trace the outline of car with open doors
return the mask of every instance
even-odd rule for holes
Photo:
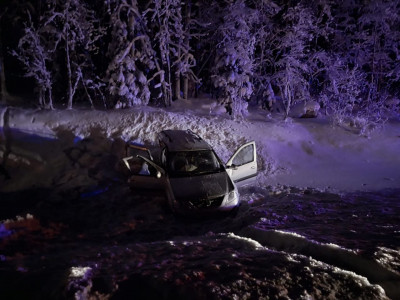
[[[255,142],[250,142],[241,146],[225,164],[221,160],[216,154],[211,146],[198,135],[189,130],[165,130],[158,133],[159,161],[154,159],[150,150],[142,146],[138,146],[132,143],[127,143],[127,156],[122,159],[129,175],[128,182],[132,189],[141,189],[160,190],[165,192],[169,206],[174,213],[185,214],[196,214],[216,212],[227,212],[239,207],[240,201],[236,184],[255,177],[257,173],[257,159]]]

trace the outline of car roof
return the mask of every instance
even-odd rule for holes
[[[212,147],[199,136],[190,130],[165,130],[161,131],[159,135],[160,141],[166,145],[169,151],[189,151],[208,150],[212,150]]]

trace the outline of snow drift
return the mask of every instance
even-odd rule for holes
[[[9,108],[7,123],[3,128],[3,137],[6,131],[11,135],[22,132],[52,139],[65,139],[68,134],[71,143],[93,136],[102,137],[111,141],[121,140],[125,141],[132,140],[140,143],[154,144],[157,132],[167,129],[190,129],[204,138],[225,162],[242,143],[252,140],[256,141],[259,160],[259,171],[258,182],[259,186],[274,185],[282,185],[346,191],[367,190],[400,187],[400,157],[398,153],[400,146],[399,122],[388,123],[383,129],[372,132],[369,137],[357,135],[351,128],[333,127],[327,119],[290,119],[283,121],[280,116],[274,116],[255,110],[250,112],[246,119],[232,120],[227,116],[208,110],[214,104],[207,99],[188,101],[180,101],[168,110],[147,107],[113,111],[73,110],[40,111]],[[21,159],[25,159],[29,154],[21,154]]]

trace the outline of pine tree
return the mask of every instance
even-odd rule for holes
[[[231,4],[228,4],[222,17],[223,21],[218,27],[215,38],[220,41],[216,50],[215,65],[213,69],[213,81],[215,86],[221,88],[223,92],[223,97],[222,102],[227,109],[227,111],[235,117],[241,116],[247,112],[247,101],[253,93],[253,86],[251,78],[253,74],[254,64],[255,39],[254,26],[258,19],[258,15],[257,11],[249,8],[243,0],[238,0]]]
[[[111,36],[111,41],[108,48],[108,56],[112,59],[107,69],[108,89],[110,94],[116,96],[118,100],[124,102],[127,106],[140,105],[147,105],[150,99],[150,89],[149,84],[151,80],[154,80],[155,75],[149,79],[152,70],[156,68],[154,61],[154,51],[152,48],[141,13],[136,0],[123,0],[114,2],[110,9],[110,23],[112,27]]]

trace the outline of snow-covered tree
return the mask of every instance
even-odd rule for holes
[[[33,24],[29,14],[29,20],[25,27],[24,35],[22,37],[19,41],[17,50],[13,50],[13,55],[22,63],[26,71],[25,76],[34,78],[37,85],[39,96],[39,107],[53,109],[52,89],[53,81],[53,76],[51,71],[48,66],[50,61],[54,58],[54,50],[48,49],[46,42],[41,34],[40,30],[36,29]]]
[[[252,79],[254,87],[254,95],[259,106],[263,108],[267,108],[271,109],[272,105],[275,101],[275,93],[272,86],[272,81],[271,77],[274,71],[273,61],[277,51],[278,40],[277,39],[276,30],[277,26],[274,21],[274,17],[281,9],[277,4],[272,1],[254,1],[255,10],[257,9],[259,13],[259,21],[256,28],[256,38],[254,62],[254,73]]]
[[[374,127],[383,121],[382,114],[384,110],[384,98],[395,85],[393,80],[399,51],[399,12],[400,6],[398,1],[355,1],[346,1],[341,5],[336,7],[333,12],[336,25],[330,50],[332,56],[341,61],[343,69],[345,65],[348,70],[357,70],[358,76],[347,77],[348,80],[356,80],[352,84],[359,87],[361,93],[356,102],[348,101],[348,107],[353,106],[353,114],[364,121],[364,127]],[[331,69],[336,67],[336,63]]]
[[[372,130],[381,125],[386,119],[382,112],[382,108],[383,104],[378,101],[368,103],[364,100],[363,85],[366,81],[366,74],[356,67],[350,68],[348,64],[337,58],[328,70],[327,75],[326,87],[321,97],[325,105],[328,112],[331,116],[334,124],[347,124],[359,129],[361,134],[367,134]]]
[[[312,97],[318,98],[324,87],[325,76],[333,61],[332,56],[337,57],[330,52],[331,37],[334,33],[335,21],[332,14],[332,6],[335,5],[334,0],[319,0],[313,2],[310,7],[313,16],[314,16],[315,24],[312,39],[309,43],[309,50],[307,62],[309,68],[308,79],[310,95]]]
[[[196,61],[191,47],[190,42],[193,37],[197,37],[197,34],[191,32],[196,27],[202,27],[198,22],[193,21],[192,16],[192,1],[188,0],[184,5],[184,15],[175,19],[182,22],[176,22],[176,26],[179,30],[177,32],[176,37],[178,49],[174,60],[175,78],[175,97],[179,99],[181,96],[181,78],[183,78],[183,99],[188,99],[189,80],[196,82],[200,81],[191,69],[196,66]]]
[[[310,9],[305,7],[301,2],[294,7],[291,7],[283,14],[284,26],[279,34],[277,48],[279,49],[277,57],[274,63],[275,71],[272,78],[279,87],[285,108],[286,117],[288,115],[291,107],[296,101],[309,99],[309,84],[308,79],[310,72],[308,61],[308,57],[310,53],[310,43],[313,39],[316,30],[314,17]]]
[[[360,18],[358,20],[358,29],[355,34],[357,41],[358,53],[357,57],[358,65],[362,66],[368,75],[369,87],[367,101],[373,100],[378,92],[383,88],[387,88],[388,81],[386,77],[393,68],[396,62],[398,62],[399,40],[400,1],[398,0],[377,0],[373,1],[366,1],[367,3],[362,6]]]
[[[86,0],[42,0],[38,2],[9,1],[16,8],[10,12],[18,11],[27,3],[37,11],[32,19],[34,25],[27,26],[24,44],[28,50],[28,39],[32,45],[35,35],[41,46],[37,49],[33,46],[25,55],[43,61],[51,84],[38,83],[38,91],[42,91],[41,105],[48,106],[49,91],[57,95],[67,86],[67,105],[70,109],[74,100],[86,95],[92,105],[98,97],[105,99],[102,93],[106,90],[110,102],[122,101],[127,106],[144,105],[157,100],[167,106],[175,99],[187,99],[189,81],[198,81],[197,77],[203,77],[203,91],[214,91],[209,87],[214,86],[222,103],[236,116],[243,114],[250,99],[267,103],[281,98],[287,116],[292,105],[299,100],[315,100],[322,96],[327,107],[331,100],[341,111],[338,95],[345,92],[335,93],[333,86],[342,81],[341,76],[353,81],[349,86],[360,86],[360,93],[352,105],[372,115],[385,97],[396,97],[399,92],[400,72],[399,56],[400,22],[400,0],[349,0],[337,2],[333,0],[299,1],[264,0],[225,0],[221,1],[203,0],[106,0],[95,7],[95,2]],[[30,73],[33,78],[44,78],[44,74],[36,71]],[[5,33],[4,15],[10,21],[13,17],[3,12],[2,29]],[[94,14],[94,10],[103,15],[101,22]],[[105,24],[107,32],[103,33],[101,24]],[[3,36],[3,57],[6,43]],[[2,88],[4,93],[4,76],[2,76]],[[105,80],[106,88],[99,78]]]
[[[141,13],[136,0],[120,0],[110,4],[110,23],[112,27],[111,36],[111,41],[108,48],[108,56],[112,59],[107,69],[108,87],[110,94],[116,96],[118,100],[124,102],[127,106],[138,105],[147,105],[150,99],[150,90],[149,83],[157,77],[163,79],[163,73],[159,69],[152,78],[148,78],[151,74],[150,72],[156,68],[154,61],[154,51],[152,48]]]
[[[244,115],[247,111],[248,100],[253,92],[253,86],[251,78],[253,74],[254,64],[254,56],[256,37],[253,26],[258,21],[258,14],[256,10],[247,7],[244,0],[238,0],[232,3],[228,1],[225,10],[225,14],[222,16],[223,20],[217,30],[215,38],[219,41],[216,51],[215,64],[213,71],[214,75],[212,77],[214,85],[222,90],[223,94],[222,101],[229,113],[233,113],[234,117]]]
[[[354,107],[360,100],[362,89],[362,84],[364,80],[362,72],[356,67],[350,69],[347,63],[340,59],[332,58],[332,61],[327,70],[326,75],[326,79],[324,83],[324,92],[321,97],[324,102],[324,105],[328,111],[333,117],[333,121],[339,125],[352,115]]]
[[[173,62],[171,57],[172,51],[176,51],[176,49],[171,49],[173,41],[173,33],[172,24],[176,25],[176,23],[181,24],[180,4],[180,0],[152,0],[150,8],[145,11],[145,14],[148,18],[148,26],[150,29],[150,33],[153,34],[152,38],[156,56],[155,59],[163,76],[160,77],[160,81],[155,87],[161,87],[161,91],[158,96],[166,106],[170,106],[172,102],[172,66]]]
[[[87,85],[95,82],[89,79],[85,78],[85,69],[88,67],[93,68],[90,58],[90,53],[96,51],[96,47],[95,43],[100,36],[100,29],[99,22],[94,13],[82,0],[74,0],[56,1],[48,0],[47,4],[49,8],[44,17],[44,25],[42,31],[52,38],[52,46],[59,51],[63,48],[67,72],[67,108],[71,109],[73,104],[73,100],[79,84],[81,82],[86,92],[88,89]],[[92,106],[93,108],[93,102],[89,94],[87,94]]]
[[[182,4],[180,0],[151,0],[149,7],[144,13],[146,17],[150,35],[155,51],[155,62],[159,71],[163,73],[160,81],[156,86],[162,89],[158,96],[166,106],[171,106],[173,95],[173,82],[176,86],[175,92],[176,98],[180,98],[180,87],[174,77],[180,77],[182,69],[180,62],[182,55],[185,55],[185,49],[183,48],[184,30],[182,20]]]
[[[157,86],[161,86],[161,94],[164,105],[170,106],[173,98],[178,99],[182,98],[187,99],[188,91],[188,82],[190,77],[194,81],[198,81],[197,77],[192,70],[196,63],[190,43],[190,41],[193,36],[191,32],[193,23],[191,16],[192,9],[192,1],[168,0],[152,0],[149,4],[148,9],[144,12],[146,17],[150,35],[155,53],[155,62],[158,70],[163,71],[164,76]],[[183,93],[182,94],[181,81],[183,81]]]
[[[169,42],[167,37],[165,41],[170,44],[166,47],[170,50],[170,53],[165,52],[165,55],[170,55],[169,60],[171,60],[172,66],[173,80],[172,78],[171,83],[174,82],[174,92],[173,94],[175,99],[181,99],[181,76],[188,71],[187,70],[185,62],[185,58],[189,53],[189,49],[184,47],[188,43],[183,43],[186,39],[182,13],[182,7],[180,1],[174,3],[173,0],[170,4],[172,8],[172,14],[169,15],[168,19],[164,19],[164,21],[167,21],[168,31],[171,34]],[[159,1],[167,4],[168,4],[168,1]]]

